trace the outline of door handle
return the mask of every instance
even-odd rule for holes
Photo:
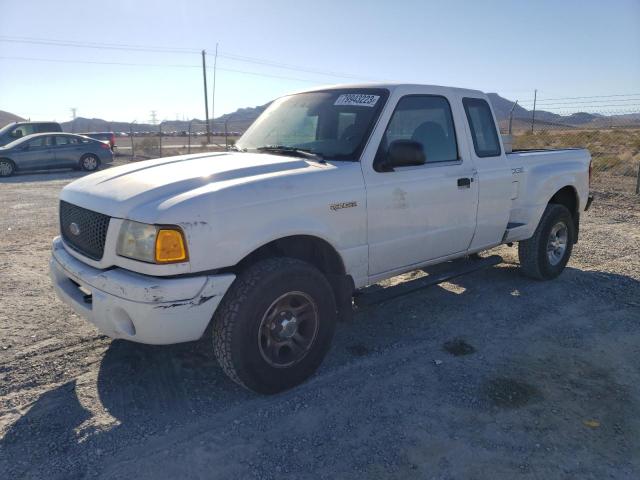
[[[458,178],[457,181],[457,186],[460,188],[470,188],[473,178],[463,177],[465,178]]]

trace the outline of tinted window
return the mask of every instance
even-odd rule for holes
[[[16,138],[18,138],[37,133],[35,129],[35,125],[31,124],[25,124],[19,126],[12,131],[11,135]]]
[[[381,147],[385,151],[394,140],[412,140],[421,144],[426,155],[426,160],[429,164],[433,162],[454,161],[458,159],[458,152],[454,125],[450,106],[446,98],[438,96],[432,96],[411,95],[402,98],[398,103],[384,135]]]
[[[62,135],[59,136],[55,136],[56,145],[60,146],[67,145],[75,145],[80,143],[77,137],[61,136]]]
[[[352,135],[356,133],[356,128],[355,124],[356,120],[356,113],[352,112],[338,112],[338,119],[337,134],[339,139],[348,139]]]
[[[29,148],[32,149],[32,148],[47,147],[51,145],[52,143],[52,137],[48,136],[42,136],[28,142]]]
[[[388,95],[386,89],[343,89],[309,92],[292,95],[275,100],[259,117],[235,145],[241,151],[259,150],[269,146],[278,146],[303,149],[334,160],[358,160],[369,133]]]
[[[485,100],[472,98],[464,98],[463,103],[471,132],[475,151],[478,157],[500,156],[501,151],[496,128],[490,108],[488,104]]]
[[[57,132],[61,131],[59,124],[53,123],[44,123],[40,124],[37,124],[36,128],[38,133]]]

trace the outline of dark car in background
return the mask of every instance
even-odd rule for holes
[[[79,135],[62,133],[46,133],[30,135],[16,140],[0,148],[0,177],[11,176],[16,171],[67,168],[81,169],[87,171],[97,170],[101,164],[113,162],[113,153],[108,143]]]
[[[62,132],[61,124],[54,122],[13,122],[0,129],[0,147],[23,137],[34,134],[53,132]]]
[[[81,135],[102,141],[107,141],[112,149],[115,147],[115,138],[116,136],[114,132],[89,132],[87,133],[82,133],[78,134]]]

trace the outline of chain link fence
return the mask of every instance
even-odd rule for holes
[[[208,131],[206,122],[193,120],[189,122],[173,122],[169,121],[159,123],[156,130],[139,130],[134,122],[130,124],[128,131],[116,132],[116,155],[124,159],[139,160],[211,151],[225,151],[234,145],[236,141],[246,128],[246,124],[231,121],[223,122],[210,122]]]

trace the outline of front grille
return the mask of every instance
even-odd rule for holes
[[[94,260],[100,260],[103,256],[107,230],[109,225],[110,217],[63,201],[60,201],[60,226],[61,232],[66,244],[80,253]]]

